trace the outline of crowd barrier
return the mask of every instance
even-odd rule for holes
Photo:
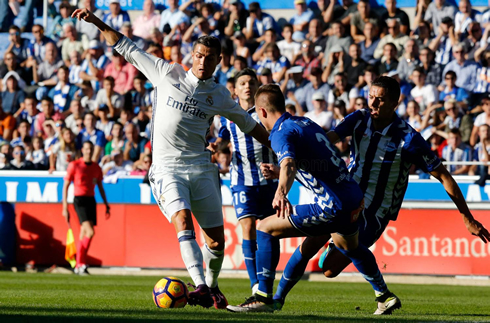
[[[422,208],[413,209],[405,206],[401,211],[397,221],[392,223],[372,249],[384,273],[450,275],[490,275],[490,244],[484,244],[477,238],[468,233],[457,210],[448,208],[451,203],[441,184],[431,180],[416,180],[409,183],[405,201],[415,205],[418,201]],[[141,178],[128,177],[119,179],[117,183],[104,185],[111,207],[111,218],[106,220],[104,216],[105,209],[102,204],[98,204],[98,221],[95,237],[91,245],[88,261],[90,265],[101,266],[167,268],[185,268],[180,256],[180,251],[173,227],[169,224],[156,205],[148,185],[143,183]],[[32,261],[39,265],[68,265],[64,259],[65,238],[68,226],[61,214],[61,192],[63,180],[62,174],[47,175],[39,172],[0,172],[0,201],[13,203],[16,215],[15,222],[17,230],[16,263],[22,264]],[[226,244],[224,269],[245,269],[241,248],[242,236],[231,201],[229,181],[224,179],[222,189]],[[480,221],[490,228],[489,204],[490,186],[480,187],[468,181],[459,183],[467,201],[478,202],[479,209],[472,212]],[[289,257],[301,242],[302,238],[281,240],[281,259],[278,269],[283,269]],[[295,182],[289,196],[292,204],[307,203],[311,197]],[[73,206],[69,205],[71,225],[78,241],[79,227]],[[318,270],[317,261],[311,261],[308,268],[309,272]],[[204,240],[199,231],[197,240],[203,245]],[[69,201],[73,200],[73,192],[70,188]],[[354,272],[355,268],[351,266],[346,270]],[[100,202],[98,191],[96,199]]]

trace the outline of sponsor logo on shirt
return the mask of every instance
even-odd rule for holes
[[[206,103],[211,106],[212,106],[214,102],[212,96],[208,96],[206,100]]]
[[[174,99],[173,97],[169,96],[167,100],[167,106],[168,106],[186,113],[192,116],[197,117],[201,119],[207,119],[207,114],[198,108],[196,106],[198,102],[198,101],[191,97],[187,96],[186,95],[185,102],[181,102]]]
[[[429,165],[433,164],[437,159],[437,156],[433,156],[432,160],[430,157],[430,156],[425,155],[423,156],[422,156],[426,164]]]

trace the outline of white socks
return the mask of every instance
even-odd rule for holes
[[[204,256],[204,260],[206,264],[206,283],[208,287],[213,288],[218,285],[218,277],[220,273],[224,257],[224,250],[219,251],[210,249],[207,244],[205,244],[203,254]]]
[[[203,256],[198,244],[195,239],[195,235],[193,230],[186,230],[179,232],[177,236],[179,240],[182,258],[191,277],[195,285],[198,286],[205,283],[204,279],[203,262]]]

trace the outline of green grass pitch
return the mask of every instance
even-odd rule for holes
[[[0,322],[113,322],[117,321],[134,322],[156,321],[167,322],[322,322],[328,321],[333,322],[347,321],[354,322],[412,322],[485,321],[490,322],[490,287],[481,287],[391,284],[390,288],[401,298],[403,307],[390,316],[376,317],[372,315],[376,307],[372,290],[367,283],[346,283],[301,281],[290,294],[282,311],[271,314],[259,313],[231,313],[223,310],[207,309],[187,306],[182,309],[158,309],[152,301],[152,288],[160,277],[126,276],[93,276],[81,277],[73,275],[35,274],[0,272]],[[250,293],[248,281],[243,279],[220,279],[220,287],[232,304],[241,303]],[[185,281],[189,281],[188,277],[180,277]]]

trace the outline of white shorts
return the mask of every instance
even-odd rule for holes
[[[211,228],[223,225],[222,204],[218,168],[214,164],[191,166],[192,168],[184,171],[180,171],[175,168],[170,169],[153,164],[150,170],[149,177],[153,195],[165,217],[171,222],[172,216],[177,212],[186,209],[190,210],[199,224],[201,228]]]

